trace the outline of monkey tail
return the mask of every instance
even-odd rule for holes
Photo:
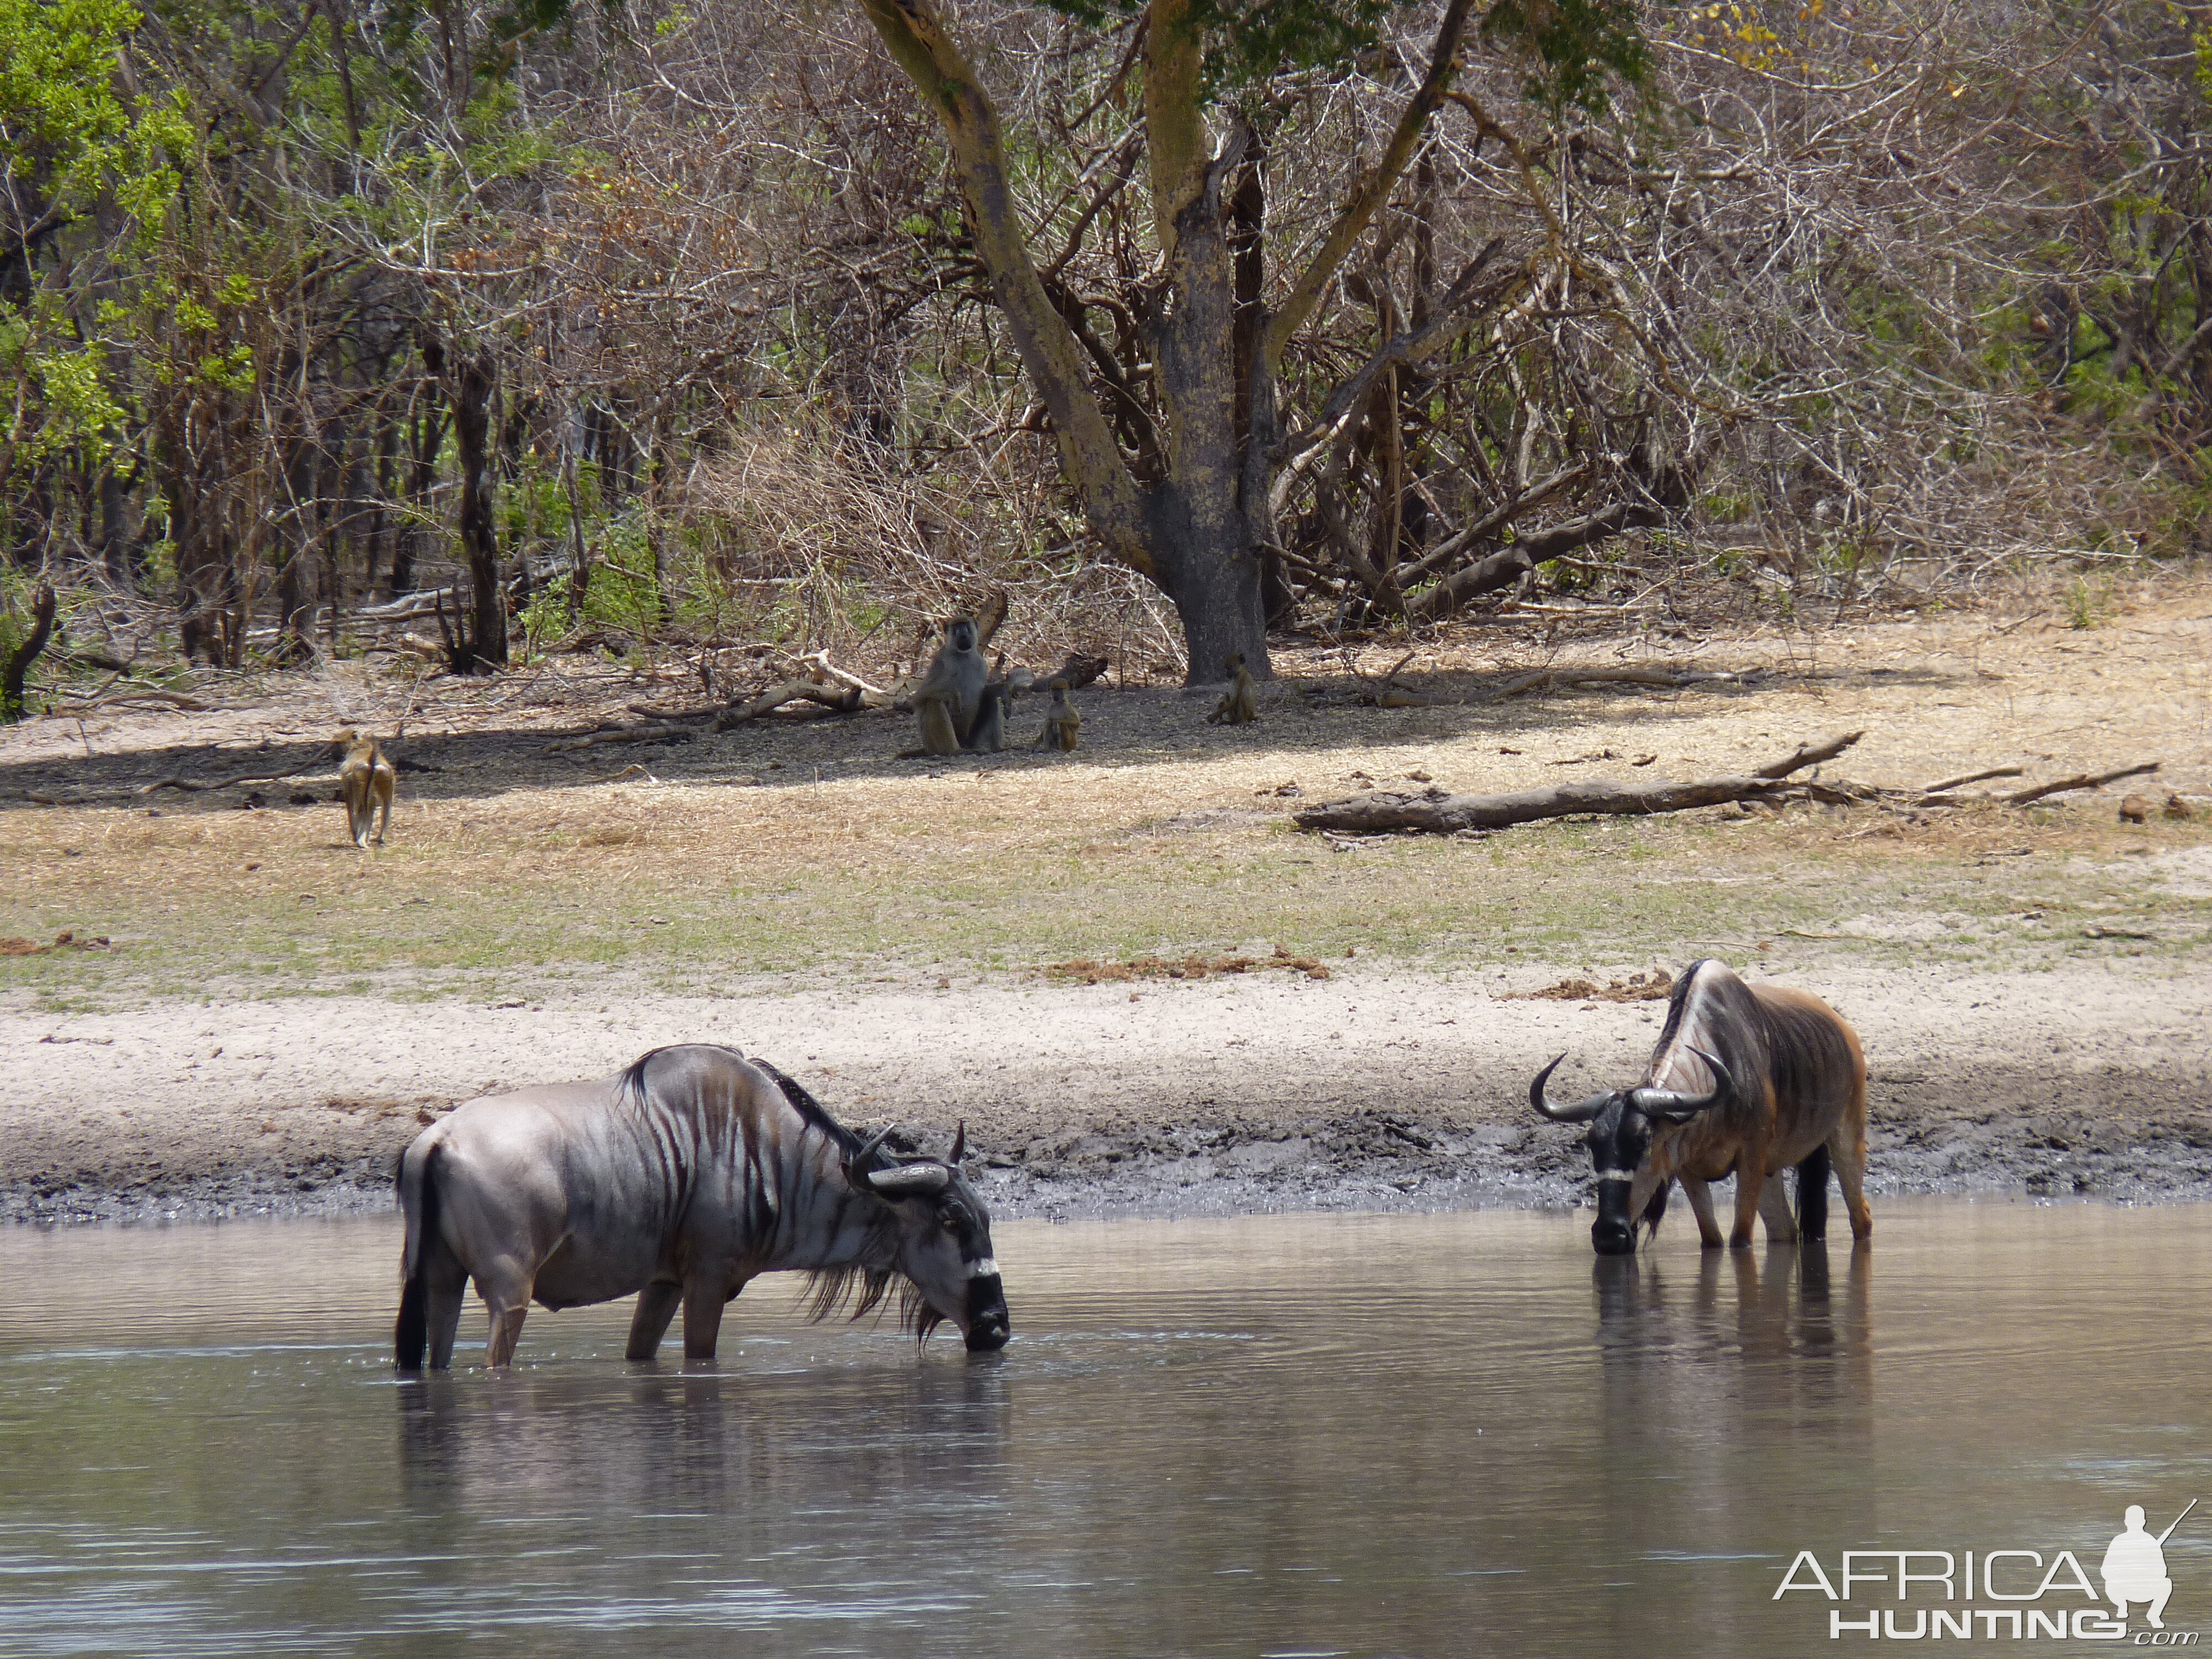
[[[1827,1188],[1831,1164],[1829,1150],[1823,1143],[1797,1164],[1797,1225],[1802,1238],[1816,1239],[1824,1237],[1827,1210]]]
[[[395,1366],[403,1371],[421,1370],[428,1340],[427,1249],[438,1225],[438,1191],[434,1167],[441,1144],[434,1140],[426,1147],[420,1139],[404,1153],[398,1176],[398,1196],[405,1219],[401,1302],[394,1334]]]

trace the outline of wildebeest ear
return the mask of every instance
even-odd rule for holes
[[[888,1126],[865,1142],[857,1152],[846,1160],[846,1169],[848,1178],[857,1182],[870,1173],[876,1166],[880,1148],[891,1132],[891,1126]]]
[[[949,1184],[951,1173],[945,1166],[930,1161],[869,1170],[866,1178],[874,1191],[887,1197],[896,1198],[942,1193]]]

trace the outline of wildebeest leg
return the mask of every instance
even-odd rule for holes
[[[1778,1174],[1763,1183],[1759,1200],[1759,1214],[1765,1224],[1769,1244],[1795,1244],[1798,1240],[1798,1231],[1784,1182]]]
[[[711,1360],[715,1355],[720,1322],[726,1304],[736,1295],[726,1279],[715,1276],[695,1275],[683,1285],[685,1360]]]
[[[1679,1179],[1698,1227],[1702,1245],[1708,1249],[1719,1249],[1723,1241],[1717,1222],[1708,1184],[1704,1180],[1681,1175]]]
[[[532,1297],[532,1276],[521,1271],[520,1264],[508,1260],[493,1270],[477,1273],[477,1284],[490,1316],[486,1364],[495,1369],[511,1364]]]
[[[652,1360],[684,1298],[684,1286],[679,1281],[654,1281],[640,1291],[626,1347],[625,1359],[635,1362]]]
[[[1735,1170],[1736,1188],[1734,1218],[1728,1241],[1730,1249],[1747,1248],[1752,1243],[1753,1218],[1759,1213],[1765,1187],[1763,1161],[1756,1149],[1747,1146],[1739,1155]]]
[[[1854,1239],[1862,1241],[1870,1237],[1873,1223],[1863,1186],[1867,1159],[1863,1117],[1856,1125],[1848,1116],[1830,1136],[1829,1146],[1832,1163],[1844,1200]]]
[[[465,1302],[467,1275],[458,1259],[440,1243],[426,1263],[426,1327],[428,1341],[428,1365],[434,1371],[449,1369]]]

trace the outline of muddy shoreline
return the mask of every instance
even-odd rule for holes
[[[997,1215],[1009,1218],[1214,1217],[1297,1210],[1461,1210],[1464,1207],[1577,1207],[1589,1200],[1589,1159],[1572,1130],[1515,1117],[1505,1077],[1475,1105],[1437,1103],[1407,1087],[1406,1101],[1273,1111],[1243,1101],[1045,1124],[983,1106],[965,1115],[972,1166]],[[1930,1064],[1871,1079],[1869,1187],[1875,1195],[1969,1191],[2125,1203],[2192,1203],[2212,1198],[2212,1121],[2202,1066],[2093,1066],[2057,1079],[2048,1066],[2004,1066],[1978,1057],[1956,1067]],[[331,1102],[316,1113],[331,1133],[308,1133],[258,1158],[185,1136],[160,1159],[45,1159],[45,1168],[27,1169],[20,1127],[0,1142],[0,1221],[35,1225],[124,1224],[390,1210],[395,1157],[439,1106]],[[894,1116],[894,1146],[939,1150],[954,1125],[919,1101]]]

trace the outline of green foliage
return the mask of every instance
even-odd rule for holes
[[[1380,26],[1391,9],[1385,0],[1198,0],[1192,11],[1194,24],[1212,37],[1206,70],[1213,90],[1260,82],[1286,71],[1344,65],[1376,44]],[[1045,0],[1052,9],[1095,28],[1145,12],[1149,0]]]
[[[1480,28],[1485,38],[1516,48],[1525,59],[1524,97],[1555,112],[1571,106],[1601,113],[1609,102],[1609,77],[1615,76],[1634,86],[1648,79],[1651,62],[1641,27],[1641,9],[1630,0],[1498,0],[1485,15]]]
[[[27,640],[33,626],[32,596],[35,584],[29,574],[11,565],[0,562],[0,659],[11,655]]]
[[[539,659],[550,645],[566,636],[574,623],[565,581],[540,586],[516,617],[524,638],[523,658],[526,661]]]
[[[649,540],[643,530],[632,525],[611,524],[605,531],[598,562],[592,568],[583,609],[583,620],[645,637],[660,621],[662,608]]]
[[[2102,626],[2113,613],[2116,608],[2110,581],[2101,580],[2093,583],[2086,577],[2076,577],[2066,592],[2064,605],[2069,627],[2075,629],[2089,629]]]

